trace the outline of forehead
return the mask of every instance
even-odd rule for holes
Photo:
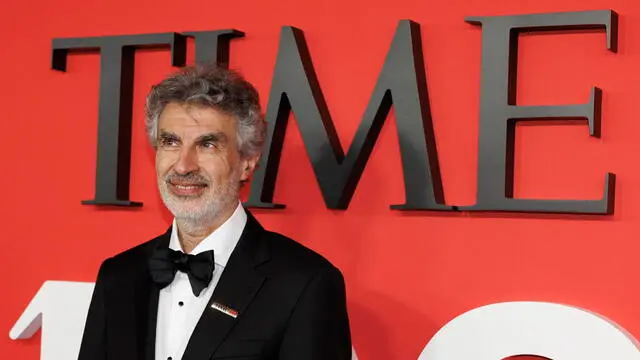
[[[221,132],[230,134],[236,131],[237,126],[237,122],[234,116],[210,107],[194,104],[184,104],[172,102],[166,105],[159,118],[158,123],[159,130],[175,132],[179,134],[211,132]]]

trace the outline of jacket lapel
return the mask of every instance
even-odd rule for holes
[[[210,359],[213,354],[242,315],[244,310],[255,296],[265,280],[265,276],[257,272],[255,268],[269,259],[268,246],[261,235],[264,230],[253,216],[247,211],[248,218],[246,226],[240,239],[226,266],[210,300],[192,334],[182,359],[187,360],[197,360]],[[211,307],[213,305],[217,307],[222,306],[237,312],[237,318]]]
[[[138,348],[138,359],[155,360],[155,345],[157,316],[159,297],[159,287],[155,285],[150,276],[148,265],[148,260],[152,255],[156,248],[164,247],[168,247],[171,233],[171,227],[167,232],[159,237],[156,241],[152,242],[145,252],[144,260],[140,262],[139,276],[135,286],[135,305],[136,309],[135,313],[137,317],[136,321]]]

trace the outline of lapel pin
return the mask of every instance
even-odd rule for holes
[[[215,309],[225,314],[234,318],[236,318],[238,314],[238,312],[237,311],[219,303],[215,302],[213,302],[211,306],[211,308]]]

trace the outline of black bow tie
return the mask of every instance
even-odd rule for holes
[[[215,267],[214,258],[214,253],[212,250],[203,252],[197,255],[186,254],[180,251],[176,251],[168,248],[157,248],[149,261],[150,274],[153,280],[162,288],[170,284],[174,279],[176,271],[180,271],[187,274],[194,294],[195,296],[199,296],[203,289],[207,287],[211,281]]]

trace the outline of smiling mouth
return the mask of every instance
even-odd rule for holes
[[[190,189],[202,188],[206,186],[204,185],[187,185],[175,184],[171,184],[175,187],[179,189],[189,190]]]
[[[207,186],[206,184],[192,184],[176,183],[168,182],[169,187],[174,194],[182,196],[196,196],[201,194]]]

